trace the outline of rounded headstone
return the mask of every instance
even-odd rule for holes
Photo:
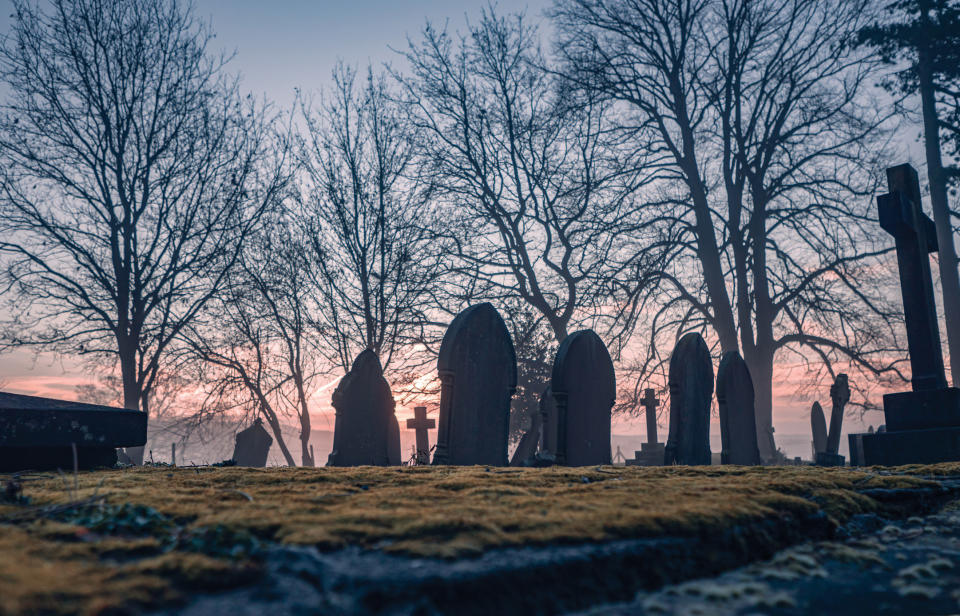
[[[440,347],[437,366],[441,382],[441,395],[437,446],[433,464],[507,466],[510,402],[517,384],[517,361],[511,337],[502,318],[491,304],[484,303],[467,308],[455,318],[446,332]]]
[[[550,385],[558,410],[558,444],[557,459],[560,463],[572,466],[611,464],[611,412],[616,396],[616,384],[614,367],[608,351],[603,342],[593,330],[582,330],[569,335],[559,346],[554,363]]]
[[[757,439],[754,388],[748,367],[738,352],[730,351],[723,355],[717,371],[716,390],[720,416],[722,445],[721,460],[723,464],[747,465],[751,466],[761,464]]]
[[[393,445],[392,433],[396,430],[396,457],[399,458],[399,429],[393,426],[396,422],[394,411],[395,404],[388,383],[384,377],[379,359],[374,351],[367,349],[357,356],[350,370],[341,380],[332,397],[332,404],[336,412],[333,450],[328,459],[327,466],[389,465],[394,463],[391,459],[391,449]]]
[[[669,433],[665,451],[665,464],[698,465],[710,465],[712,461],[709,439],[710,408],[714,384],[713,367],[708,347],[699,333],[689,333],[682,337],[675,347],[670,361],[668,381],[670,393],[670,414]]]

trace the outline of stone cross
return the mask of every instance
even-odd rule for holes
[[[941,389],[947,387],[941,347],[932,279],[928,254],[938,249],[934,222],[922,212],[919,182],[916,172],[909,164],[886,169],[890,194],[878,196],[879,219],[881,227],[894,237],[899,271],[914,391]]]
[[[665,464],[698,465],[710,465],[712,461],[709,439],[710,409],[714,385],[714,377],[711,356],[704,340],[699,334],[692,332],[680,338],[670,358],[668,381],[670,392],[670,420],[664,460]]]
[[[720,416],[722,449],[720,463],[753,466],[761,464],[757,438],[754,387],[748,367],[738,352],[730,351],[723,355],[717,371],[716,390]]]
[[[611,463],[611,412],[616,396],[616,383],[613,363],[604,343],[594,331],[589,329],[575,332],[567,336],[559,346],[553,365],[550,387],[556,404],[557,416],[557,441],[556,460],[557,464],[573,466],[602,465]]]
[[[429,464],[429,437],[428,430],[435,428],[436,424],[435,419],[426,417],[427,408],[423,406],[414,407],[414,418],[406,420],[406,428],[416,430],[416,463],[419,465]]]
[[[814,402],[811,411],[811,426],[813,438],[813,443],[814,455],[826,452],[827,444],[827,430],[824,412],[819,402]]]
[[[502,318],[491,304],[484,303],[470,307],[459,314],[449,326],[440,347],[437,364],[441,387],[437,444],[432,464],[507,466],[510,403],[517,384],[517,365],[515,352],[510,335]]]
[[[645,410],[647,433],[647,442],[651,444],[658,444],[657,427],[657,417],[656,412],[659,402],[655,395],[655,390],[651,388],[646,388],[643,397],[640,402],[644,406]]]

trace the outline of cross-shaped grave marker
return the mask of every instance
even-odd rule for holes
[[[647,388],[644,392],[644,397],[639,401],[645,408],[647,431],[647,442],[641,443],[641,451],[635,451],[635,459],[626,461],[626,465],[639,466],[660,466],[664,465],[665,447],[663,443],[658,442],[657,429],[657,418],[656,411],[660,401],[655,394],[655,389]]]
[[[414,407],[414,418],[406,420],[407,429],[414,429],[416,432],[416,459],[418,465],[424,465],[429,464],[429,443],[428,430],[435,428],[436,424],[435,419],[426,417],[426,407],[422,406]]]
[[[947,387],[939,331],[933,285],[928,254],[937,250],[936,230],[933,221],[923,213],[919,181],[916,171],[909,164],[887,169],[889,194],[878,196],[879,221],[882,228],[893,236],[895,241],[912,375],[912,391],[883,395],[887,432],[849,435],[852,465],[892,465],[960,460],[960,389]]]

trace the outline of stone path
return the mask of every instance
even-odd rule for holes
[[[960,614],[960,500],[938,514],[922,518],[913,517],[899,523],[889,523],[872,516],[862,516],[849,527],[850,537],[844,541],[818,542],[784,550],[771,559],[712,578],[671,585],[655,592],[641,593],[630,603],[605,606],[579,613],[583,616],[615,616],[631,614],[730,615],[868,614],[872,616],[902,614]]]

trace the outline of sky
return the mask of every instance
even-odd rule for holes
[[[332,69],[338,60],[360,67],[391,62],[402,69],[402,61],[392,49],[404,50],[408,36],[416,38],[428,19],[437,26],[447,24],[453,30],[463,30],[469,18],[476,18],[488,2],[464,0],[195,0],[196,15],[210,22],[215,33],[214,48],[236,54],[228,68],[242,77],[242,89],[273,101],[282,109],[292,105],[297,87],[309,94],[316,94],[329,84]],[[73,399],[75,386],[92,380],[69,360],[22,352],[0,356],[0,389],[29,394]],[[809,434],[809,401],[781,398],[776,404],[774,420],[778,435]],[[530,0],[526,2],[498,2],[495,7],[501,12],[523,10],[532,22],[540,22],[542,31],[549,31],[543,15],[551,0]],[[642,418],[635,421],[615,420],[614,433],[639,435],[645,431]],[[845,418],[845,431],[864,431],[867,423],[880,424],[880,414],[873,413],[865,423]],[[317,422],[320,430],[332,425],[325,403]],[[11,9],[0,12],[0,31],[9,31]],[[713,448],[719,451],[719,426],[714,424]],[[412,409],[397,409],[401,421],[412,414]],[[10,9],[10,0],[0,0]],[[829,402],[825,391],[821,402]]]

